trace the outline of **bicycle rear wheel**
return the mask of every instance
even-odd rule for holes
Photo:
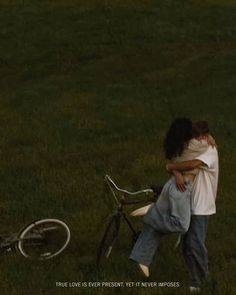
[[[27,258],[39,260],[46,260],[54,257],[61,253],[67,246],[70,240],[70,231],[67,225],[63,221],[56,219],[43,219],[31,223],[24,228],[18,235],[18,241],[16,245],[17,250],[25,257]]]
[[[117,240],[120,226],[120,216],[118,215],[114,215],[109,222],[105,230],[99,245],[97,253],[97,266],[98,268],[103,265],[110,255],[116,240]]]

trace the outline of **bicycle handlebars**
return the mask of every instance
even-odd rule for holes
[[[131,192],[120,188],[116,185],[109,175],[107,175],[106,174],[105,179],[108,183],[110,183],[115,187],[117,191],[125,193],[131,195],[137,195],[142,193],[146,193],[147,194],[155,191],[152,189],[148,189],[140,190],[135,192]]]

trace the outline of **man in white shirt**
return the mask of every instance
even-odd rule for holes
[[[183,253],[190,275],[190,291],[199,291],[201,285],[209,278],[208,263],[208,256],[207,249],[205,244],[207,233],[208,222],[209,216],[216,213],[216,207],[215,202],[217,191],[219,169],[218,158],[218,153],[216,147],[209,146],[206,152],[202,154],[194,160],[168,164],[167,170],[174,173],[176,180],[176,184],[180,191],[185,190],[185,184],[181,172],[194,169],[195,168],[200,168],[199,172],[195,179],[191,196],[191,223],[188,231],[183,238]]]

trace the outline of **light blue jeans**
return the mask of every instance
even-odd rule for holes
[[[190,224],[191,212],[191,196],[192,184],[187,184],[185,192],[181,192],[177,189],[175,179],[173,176],[164,186],[162,191],[158,199],[154,205],[149,209],[147,213],[144,217],[144,223],[149,225],[161,233],[183,233],[187,232]]]
[[[209,216],[205,215],[192,215],[189,229],[187,233],[183,236],[182,241],[182,245],[183,255],[185,259],[189,271],[190,281],[190,286],[199,287],[205,282],[209,279],[208,260],[208,253],[205,242],[206,242],[208,224]]]
[[[189,271],[190,281],[190,286],[199,287],[208,280],[209,276],[208,265],[208,254],[207,249],[205,243],[207,234],[208,220],[208,216],[198,215],[191,215],[191,221],[190,226],[188,232],[183,236],[182,240],[182,244],[183,254]],[[149,225],[145,224],[143,229],[138,238],[131,252],[130,259],[138,263],[148,266],[152,263],[155,254],[161,241],[165,234],[159,232]]]
[[[185,192],[181,192],[177,189],[174,177],[172,177],[164,186],[162,191],[157,201],[148,211],[144,218],[144,227],[131,253],[130,258],[131,259],[139,263],[149,266],[151,263],[161,240],[164,235],[175,232],[182,233],[186,233],[189,227],[191,215],[190,208],[191,206],[190,197],[192,185],[188,184]]]
[[[144,227],[137,240],[132,250],[130,257],[130,259],[135,261],[141,264],[148,266],[150,265],[152,261],[157,249],[164,234],[157,231],[151,226],[144,223]]]

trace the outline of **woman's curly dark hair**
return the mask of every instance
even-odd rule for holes
[[[171,159],[173,158],[181,155],[184,149],[187,145],[189,141],[192,137],[192,122],[190,119],[186,118],[176,118],[172,123],[166,135],[164,143],[164,149],[165,155],[167,159]]]

